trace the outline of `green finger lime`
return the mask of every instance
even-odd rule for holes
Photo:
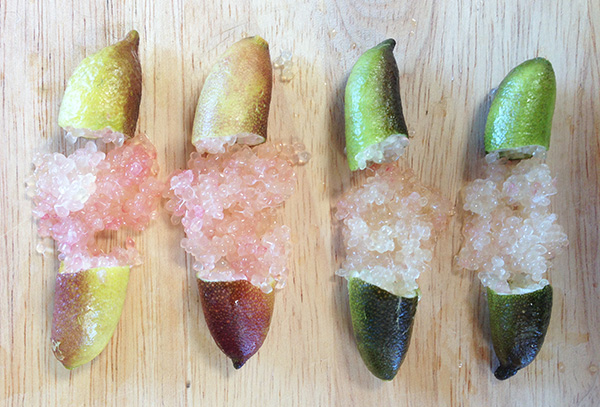
[[[488,287],[487,291],[488,305],[493,346],[500,365],[494,372],[496,378],[502,380],[507,379],[532,362],[542,347],[551,317],[553,291],[549,284],[543,288],[526,294],[513,294],[507,295],[499,294]]]
[[[73,369],[90,361],[100,354],[112,337],[121,315],[125,299],[129,277],[130,267],[103,267],[86,270],[74,273],[62,271],[65,266],[61,265],[56,281],[55,296],[52,329],[52,337],[53,351],[56,357],[67,369]]]
[[[213,138],[236,137],[232,141],[252,145],[264,142],[267,136],[267,126],[272,87],[272,69],[268,43],[258,35],[242,39],[230,47],[213,67],[206,79],[199,98],[194,118],[192,142],[198,149],[201,144],[208,146]]]
[[[549,146],[556,95],[556,79],[551,63],[543,58],[536,58],[524,62],[516,67],[507,75],[499,86],[490,107],[485,129],[485,149],[488,153],[498,151],[500,156],[515,159],[529,158],[535,146],[541,146],[547,150]]]
[[[140,62],[138,56],[139,34],[135,30],[128,33],[125,39],[112,45],[106,47],[83,60],[76,69],[69,80],[61,105],[58,119],[59,125],[76,136],[95,138],[100,137],[96,132],[108,131],[119,133],[129,138],[134,136],[138,118],[142,89],[142,75]]]
[[[360,354],[368,369],[377,377],[383,380],[392,380],[396,375],[406,355],[410,342],[414,318],[418,302],[418,296],[411,298],[403,298],[357,278],[352,278],[348,281],[350,309],[354,333]]]
[[[393,52],[396,42],[392,39],[388,39],[362,54],[354,66],[348,79],[345,91],[345,119],[346,149],[349,167],[352,171],[366,168],[370,162],[380,163],[393,161],[399,158],[407,144],[407,129],[403,114],[399,89],[399,72]]]

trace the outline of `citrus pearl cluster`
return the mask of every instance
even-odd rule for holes
[[[116,247],[109,253],[101,252],[95,240],[95,235],[102,230],[117,230],[125,226],[137,231],[143,229],[155,215],[164,187],[156,177],[158,169],[155,149],[147,138],[141,135],[112,150],[106,154],[98,150],[96,144],[90,141],[69,156],[58,153],[37,155],[34,160],[35,172],[28,181],[28,192],[34,203],[33,215],[38,219],[38,230],[40,237],[54,239],[60,253],[59,260],[64,261],[65,272],[74,272],[91,268],[140,264],[140,258],[131,238],[125,248]]]
[[[363,185],[348,192],[338,203],[336,215],[337,219],[343,222],[343,239],[347,256],[336,274],[348,278],[356,277],[401,297],[413,297],[418,294],[418,286],[416,280],[423,271],[429,270],[433,247],[438,233],[446,227],[452,208],[451,204],[439,194],[428,189],[419,182],[410,169],[403,170],[392,164],[374,166],[374,172]]]
[[[188,169],[174,174],[169,180],[170,190],[165,194],[168,199],[166,209],[173,213],[173,222],[181,221],[187,236],[182,239],[181,246],[196,259],[194,267],[200,278],[207,281],[224,281],[247,280],[267,293],[274,288],[283,288],[287,277],[286,261],[290,247],[290,231],[288,227],[277,222],[274,209],[282,205],[295,189],[296,178],[293,165],[307,163],[309,156],[301,142],[293,145],[279,145],[262,144],[253,148],[238,144],[226,146],[224,153],[212,154],[193,153],[188,163]]]
[[[64,127],[66,132],[65,137],[70,144],[74,144],[80,138],[100,139],[104,144],[114,143],[118,147],[122,146],[126,138],[124,134],[114,131],[108,127],[101,130],[94,130],[83,128]]]
[[[409,140],[405,135],[399,134],[392,134],[382,141],[369,146],[356,154],[355,158],[359,169],[363,170],[368,167],[371,163],[389,163],[398,160],[404,153],[409,144]]]
[[[464,245],[458,256],[459,265],[468,270],[478,270],[480,279],[483,285],[503,294],[518,294],[530,292],[544,287],[548,282],[543,276],[551,266],[551,259],[568,244],[568,239],[561,226],[556,223],[557,216],[550,212],[550,197],[557,193],[556,187],[548,166],[544,163],[545,149],[539,148],[534,153],[532,158],[516,162],[499,159],[497,153],[486,156],[486,178],[473,181],[464,191],[464,209],[471,213],[464,226]]]

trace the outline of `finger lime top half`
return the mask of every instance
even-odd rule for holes
[[[550,62],[543,58],[536,58],[524,62],[512,70],[500,84],[490,107],[485,129],[485,150],[489,153],[496,151],[502,156],[512,159],[528,158],[535,146],[541,146],[547,150],[549,147],[556,93],[556,81],[554,72]]]
[[[215,143],[224,140],[210,140],[228,138],[227,142],[254,145],[264,142],[267,136],[267,126],[272,87],[272,69],[268,43],[258,36],[243,39],[232,45],[212,68],[203,86],[197,105],[193,127],[192,142],[199,150],[206,150],[212,153],[221,151],[211,151]]]
[[[345,113],[346,149],[349,166],[351,170],[364,169],[372,162],[380,163],[394,161],[401,155],[407,144],[407,130],[403,114],[399,89],[399,74],[393,52],[396,42],[392,39],[388,39],[362,54],[354,66],[348,80],[345,92]]]
[[[140,62],[138,56],[139,34],[135,31],[130,31],[122,41],[107,47],[84,59],[75,70],[68,82],[59,112],[59,125],[74,134],[90,138],[101,137],[94,132],[112,132],[119,133],[128,138],[133,137],[136,129],[142,90],[142,75]]]

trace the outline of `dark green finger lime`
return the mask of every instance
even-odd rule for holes
[[[524,62],[512,70],[500,84],[490,107],[485,129],[485,149],[487,153],[499,150],[500,156],[505,156],[511,159],[529,158],[530,154],[513,150],[531,146],[539,146],[549,149],[553,113],[555,105],[556,93],[556,79],[551,63],[543,58],[536,58]]]
[[[393,39],[389,39],[363,53],[354,66],[349,77],[345,91],[345,118],[346,148],[349,166],[352,171],[360,168],[356,155],[369,147],[382,142],[392,135],[407,135],[407,129],[403,114],[399,89],[399,78],[398,69],[393,52],[396,43]]]
[[[351,278],[348,285],[351,316],[354,333],[359,351],[364,362],[370,371],[378,378],[384,380],[392,380],[396,375],[406,355],[410,342],[414,318],[418,302],[418,297],[410,298],[400,297],[358,278]]]
[[[499,366],[494,373],[495,377],[500,380],[507,379],[532,362],[542,347],[551,317],[552,303],[552,287],[548,285],[543,288],[530,293],[524,294],[501,295],[491,289],[487,289],[488,306],[490,317],[490,325],[494,350],[499,362]]]

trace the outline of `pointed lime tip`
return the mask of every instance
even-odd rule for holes
[[[379,49],[387,47],[391,47],[393,51],[396,45],[396,41],[394,39],[390,38],[383,41],[375,47],[373,48],[378,49]]]
[[[232,359],[232,361],[233,365],[236,370],[240,369],[247,361],[249,359]]]
[[[400,297],[374,285],[357,278],[351,278],[348,282],[350,309],[354,334],[359,352],[365,364],[372,374],[381,380],[390,381],[395,377],[406,356],[410,342],[415,313],[418,303],[418,297],[408,298]]]
[[[73,369],[91,361],[103,351],[112,337],[118,324],[122,312],[126,294],[130,271],[130,266],[101,267],[84,270],[77,272],[66,272],[62,262],[56,280],[51,340],[54,356],[68,369]]]
[[[518,369],[506,366],[501,365],[495,370],[494,375],[498,380],[505,380],[515,375],[518,371]]]
[[[543,58],[539,57],[525,61],[510,71],[500,84],[489,109],[485,130],[485,149],[487,153],[499,151],[500,155],[517,159],[529,157],[528,150],[533,146],[541,146],[547,150],[549,147],[556,96],[556,80],[554,71],[550,62]]]
[[[260,36],[256,35],[257,36],[248,37],[244,39],[254,43],[257,45],[261,46],[263,48],[268,50],[269,48],[268,42]]]
[[[130,30],[124,39],[124,41],[131,43],[136,49],[139,45],[140,39],[139,33],[135,30]]]

